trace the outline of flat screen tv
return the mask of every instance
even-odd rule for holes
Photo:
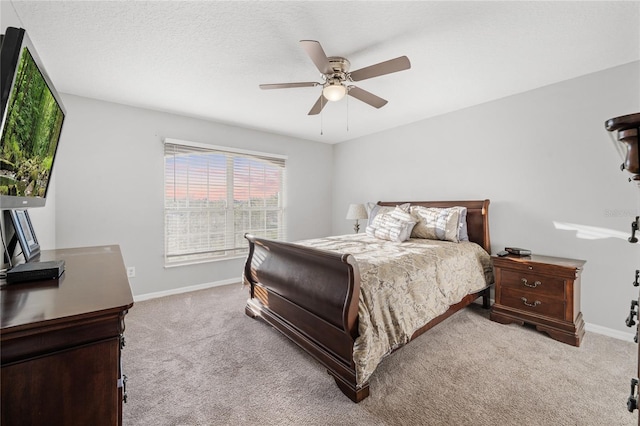
[[[1,40],[0,63],[0,76],[2,120],[0,124],[0,210],[13,209],[24,209],[44,206],[50,181],[51,174],[66,112],[60,97],[50,80],[40,59],[25,30],[12,27],[8,27]]]

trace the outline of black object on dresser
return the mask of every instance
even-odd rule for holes
[[[511,255],[503,257],[492,256],[495,279],[495,301],[490,314],[490,319],[504,324],[513,323],[535,325],[538,330],[549,334],[552,338],[571,345],[579,346],[584,335],[584,322],[580,308],[580,275],[585,261],[547,256],[533,255],[524,257]]]
[[[124,317],[134,303],[119,246],[96,247],[43,251],[40,258],[44,261],[65,260],[65,272],[59,279],[28,282],[3,286],[0,290],[1,320],[0,334],[1,354],[1,415],[0,422],[3,426],[22,425],[122,425],[122,400],[127,397],[124,387],[126,380],[121,368],[121,351],[124,344]]]
[[[50,279],[58,279],[64,271],[64,266],[65,264],[63,260],[58,260],[56,261],[40,261],[36,262],[32,261],[27,263],[20,264],[7,271],[6,280],[8,284],[33,281],[40,281]]]

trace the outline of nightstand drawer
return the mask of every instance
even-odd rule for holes
[[[523,291],[518,289],[508,288],[502,288],[500,292],[500,305],[509,307],[530,313],[562,320],[564,320],[565,304],[564,299],[559,299],[537,293],[534,291]]]
[[[507,270],[501,270],[501,288],[510,288],[525,291],[529,291],[537,295],[542,295],[551,297],[561,301],[565,298],[564,280],[560,279],[523,272]]]

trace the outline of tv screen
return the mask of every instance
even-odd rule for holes
[[[9,27],[3,36],[1,51],[2,115],[0,149],[0,209],[27,208],[44,206],[58,144],[66,112],[59,96],[51,82],[25,30]]]

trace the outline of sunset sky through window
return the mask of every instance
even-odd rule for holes
[[[227,157],[223,154],[209,153],[205,154],[199,153],[171,157],[167,157],[165,165],[167,176],[166,195],[167,199],[184,200],[205,200],[212,201],[227,200]],[[264,160],[236,157],[233,161],[233,184],[235,201],[246,201],[252,198],[269,198],[277,195],[280,189],[280,169]]]

